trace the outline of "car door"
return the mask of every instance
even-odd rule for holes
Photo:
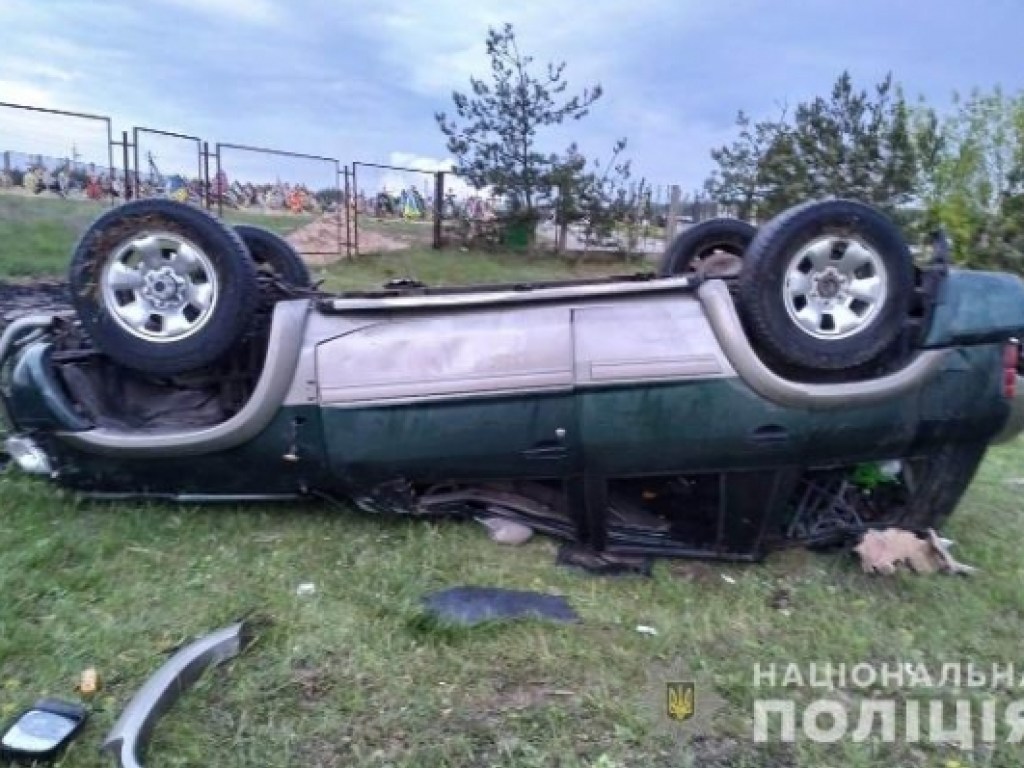
[[[569,472],[578,454],[574,417],[571,312],[566,306],[528,306],[397,313],[320,344],[317,351],[317,381],[327,450],[333,473],[357,483],[376,482],[398,477],[422,482],[508,477],[555,477]]]
[[[805,413],[770,404],[742,384],[721,348],[696,297],[678,296],[636,299],[613,304],[578,308],[574,313],[576,381],[583,460],[589,470],[612,476],[712,471],[796,462],[805,450],[809,420]]]

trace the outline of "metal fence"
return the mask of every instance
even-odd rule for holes
[[[350,193],[349,169],[336,158],[230,143],[217,143],[214,154],[214,172],[209,181],[209,192],[219,215],[295,217],[303,224],[291,235],[292,244],[304,255],[324,261],[334,256],[351,255],[355,244],[345,203]]]
[[[45,198],[80,199],[108,202],[115,202],[123,198],[125,187],[124,173],[118,169],[66,157],[57,157],[6,150],[0,153],[0,190]]]
[[[396,243],[401,242],[413,245],[440,247],[439,231],[438,186],[443,173],[401,166],[356,161],[351,164],[351,189],[350,208],[352,213],[353,233],[358,252],[388,250]]]
[[[112,125],[108,117],[84,113],[0,102],[0,190],[12,193],[110,201],[123,197],[125,185],[124,170],[114,164]]]
[[[223,142],[212,145],[198,136],[142,126],[115,134],[109,117],[0,102],[0,194],[100,201],[111,204],[138,198],[164,197],[201,206],[232,224],[243,222],[266,226],[287,236],[296,249],[311,261],[323,263],[354,253],[357,248],[345,203],[350,197],[350,169],[336,158]],[[54,208],[52,215],[66,222],[68,212]]]
[[[203,141],[200,137],[145,127],[135,127],[132,132],[133,182],[134,186],[132,193],[134,197],[163,197],[196,204],[207,204],[205,193],[206,159]]]
[[[341,257],[415,246],[439,248],[450,245],[495,246],[509,243],[510,206],[504,197],[476,187],[455,172],[357,161],[348,165],[333,157],[223,142],[211,143],[198,136],[142,126],[115,135],[110,117],[0,102],[0,193],[52,196],[114,203],[139,197],[164,197],[201,206],[231,223],[246,222],[266,225],[286,235],[300,253],[319,264]],[[638,181],[622,192],[628,203],[617,207],[619,218],[597,231],[583,216],[559,216],[561,203],[556,190],[545,196],[532,248],[561,251],[596,250],[659,253],[680,227],[727,212],[693,195],[673,205],[672,185],[649,185]]]

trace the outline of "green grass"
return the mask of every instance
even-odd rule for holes
[[[256,644],[239,659],[205,677],[159,725],[147,766],[281,766],[569,768],[819,766],[943,768],[948,765],[1019,767],[1019,754],[1005,745],[968,754],[947,746],[860,744],[756,748],[751,743],[754,664],[896,662],[1015,664],[1021,669],[1024,522],[1018,489],[1005,480],[1024,476],[1024,441],[992,450],[977,480],[946,528],[963,560],[982,567],[970,580],[938,576],[869,577],[844,553],[779,552],[758,566],[660,561],[652,578],[603,579],[557,568],[554,543],[541,536],[518,550],[497,547],[474,524],[436,523],[370,516],[326,505],[205,507],[89,503],[11,471],[0,475],[0,721],[41,695],[76,699],[75,684],[82,669],[97,667],[106,684],[89,702],[92,721],[62,763],[67,768],[97,768],[111,764],[96,748],[128,699],[177,644],[254,612],[261,626]],[[326,274],[333,288],[377,286],[390,277],[411,275],[432,283],[497,282],[583,276],[634,269],[618,264],[568,265],[551,257],[414,250],[336,264]],[[580,625],[513,624],[460,631],[432,627],[422,620],[418,601],[427,590],[461,584],[501,586],[565,594],[584,619]],[[704,741],[692,743],[656,725],[652,701],[665,695],[658,669],[679,665],[691,670],[726,703]],[[780,589],[791,595],[786,613],[775,607]],[[317,594],[299,598],[297,585],[314,582]],[[769,692],[807,699],[812,690]],[[641,623],[658,629],[654,638],[635,631]],[[993,693],[1005,704],[1019,695],[1005,690]],[[56,206],[72,228],[76,212]]]
[[[66,273],[68,261],[75,243],[94,218],[108,208],[102,203],[41,198],[31,198],[5,194],[0,196],[0,278],[45,275],[62,275]]]
[[[428,248],[433,231],[430,223],[399,220],[376,220],[369,217],[360,217],[360,228],[414,244],[409,249],[380,255],[367,255],[335,264],[319,274],[328,289],[379,287],[386,280],[399,277],[413,277],[432,285],[451,285],[475,283],[499,283],[591,277],[647,270],[651,267],[639,262],[599,261],[594,257],[581,265],[546,254],[528,254],[449,250],[438,252]],[[99,203],[0,194],[0,279],[63,276],[73,249],[80,235],[107,206]],[[260,225],[284,235],[313,220],[311,215],[277,214],[257,214],[227,211],[224,219],[232,224],[245,223]]]
[[[64,276],[71,253],[78,239],[93,220],[110,207],[102,203],[79,200],[69,200],[1,194],[0,199],[0,279],[45,276]],[[285,235],[313,219],[308,215],[274,214],[269,215],[228,212],[224,218],[232,224],[247,223],[259,225]]]
[[[188,507],[84,503],[47,485],[10,473],[0,476],[0,709],[5,716],[43,694],[73,698],[80,670],[96,666],[106,683],[91,704],[93,719],[62,765],[78,768],[109,765],[95,750],[120,709],[175,645],[254,611],[261,621],[258,641],[243,657],[203,679],[159,726],[148,765],[153,766],[751,766],[943,766],[955,758],[963,765],[1019,766],[1018,753],[970,754],[935,745],[847,744],[756,750],[751,743],[754,663],[965,661],[1020,664],[1023,521],[1016,489],[1006,484],[1024,462],[1024,444],[994,450],[948,528],[962,558],[983,569],[972,579],[931,576],[869,577],[845,554],[784,553],[757,565],[660,562],[653,578],[601,579],[557,568],[553,543],[541,537],[519,549],[500,549],[472,524],[432,523],[373,517],[323,505],[291,507]],[[427,590],[466,583],[564,593],[583,617],[581,625],[514,624],[462,631],[433,629],[422,621],[417,602]],[[649,702],[662,691],[652,671],[677,661],[695,671],[727,704],[713,720],[711,738],[693,746],[657,728]],[[792,594],[788,616],[771,606],[779,588]],[[294,591],[303,581],[316,584],[316,595],[300,598]],[[657,628],[656,638],[636,633],[639,623]],[[1005,705],[1013,693],[996,692]]]
[[[429,248],[411,248],[384,254],[361,256],[335,263],[315,274],[315,278],[323,278],[327,290],[357,289],[379,287],[387,280],[398,278],[413,278],[430,285],[458,285],[508,283],[579,278],[589,278],[651,270],[651,265],[638,261],[626,262],[622,260],[573,262],[554,255],[474,250],[433,250]]]

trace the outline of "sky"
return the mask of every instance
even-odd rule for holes
[[[210,141],[269,147],[351,161],[408,165],[430,171],[452,163],[433,113],[451,108],[451,91],[466,89],[470,75],[489,73],[484,43],[488,27],[513,22],[522,48],[541,62],[564,60],[571,91],[600,82],[606,92],[587,118],[553,132],[540,148],[558,152],[574,139],[590,157],[606,159],[615,139],[626,136],[635,174],[656,185],[679,184],[686,190],[698,189],[712,167],[709,151],[733,138],[735,114],[741,109],[756,117],[774,116],[780,108],[826,92],[845,68],[866,88],[891,71],[909,96],[946,108],[954,92],[1000,85],[1011,92],[1024,88],[1024,61],[1019,54],[1024,11],[1022,0],[860,0],[854,3],[825,0],[460,0],[0,0],[0,101],[110,116],[115,133],[140,125],[197,136]],[[105,123],[38,115],[0,108],[0,148],[65,156],[74,148],[87,160],[105,161]],[[241,150],[225,150],[226,171],[237,176],[331,178],[331,165],[323,162],[260,158]],[[140,146],[166,173],[194,168],[193,143],[144,134]],[[359,168],[365,187],[424,182],[429,178]]]

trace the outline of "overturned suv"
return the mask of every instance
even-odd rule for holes
[[[658,275],[449,289],[403,281],[378,291],[325,294],[312,287],[302,262],[284,241],[255,227],[230,228],[199,210],[168,201],[137,201],[104,213],[85,234],[71,259],[70,286],[74,313],[20,318],[7,327],[0,342],[0,395],[11,434],[6,448],[20,466],[91,497],[210,501],[345,498],[372,512],[507,518],[604,552],[756,558],[775,545],[839,540],[874,526],[934,527],[953,511],[992,441],[1014,436],[1022,427],[1016,342],[1024,327],[1024,283],[1010,275],[948,269],[941,237],[929,265],[916,266],[899,231],[881,212],[855,201],[831,200],[794,207],[757,229],[738,221],[716,220],[691,227],[672,243]]]

